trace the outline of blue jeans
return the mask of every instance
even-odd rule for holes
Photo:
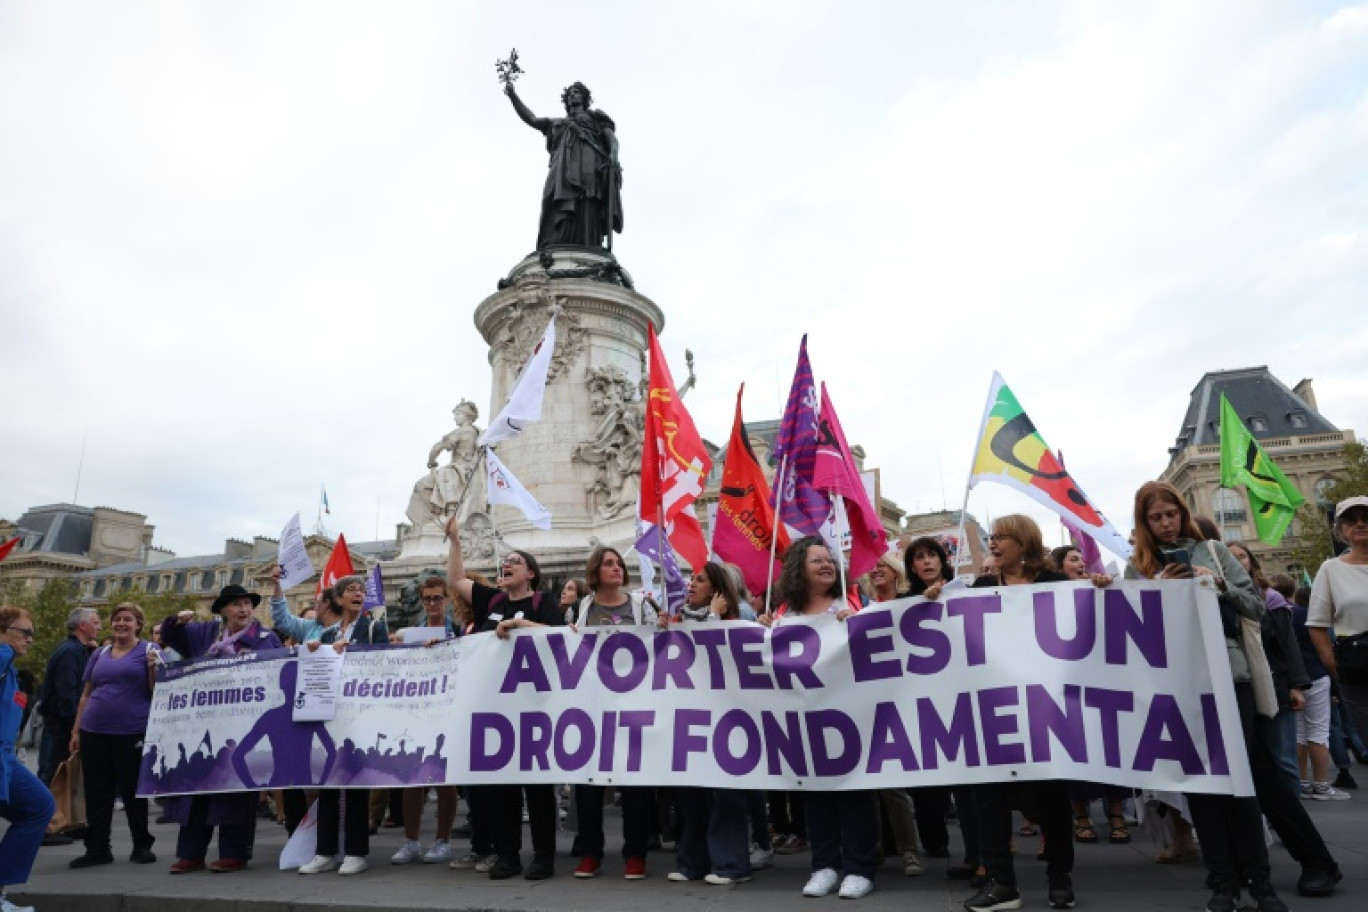
[[[711,789],[692,787],[677,787],[675,791],[680,824],[677,851],[678,871],[693,879],[711,873],[730,878],[749,877],[752,873],[749,859],[748,816],[749,793],[743,790]]]
[[[807,823],[811,852],[811,868],[813,872],[829,868],[848,875],[858,875],[873,880],[876,872],[879,834],[877,792],[866,790],[848,791],[804,792]]]
[[[1300,787],[1300,773],[1297,760],[1296,725],[1296,711],[1289,709],[1282,710],[1272,719],[1256,714],[1254,725],[1254,739],[1257,747],[1264,750],[1280,783],[1285,784],[1291,795],[1298,796]]]
[[[32,869],[48,824],[56,810],[51,792],[43,783],[18,761],[11,746],[0,747],[0,762],[8,766],[9,784],[9,800],[0,804],[0,817],[9,821],[9,826],[0,842],[0,887],[26,883]]]

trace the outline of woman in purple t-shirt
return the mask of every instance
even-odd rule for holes
[[[148,830],[148,802],[136,795],[144,735],[147,727],[159,650],[140,636],[146,622],[142,608],[130,602],[118,605],[111,616],[112,644],[98,649],[87,662],[71,745],[71,753],[81,752],[87,811],[85,854],[68,862],[75,869],[112,863],[111,828],[116,795],[122,799],[134,846],[129,860],[140,865],[156,862],[151,847],[155,839]]]

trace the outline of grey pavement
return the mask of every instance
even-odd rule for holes
[[[277,870],[276,860],[286,838],[283,827],[261,820],[253,865],[241,873],[170,875],[166,870],[174,859],[175,826],[155,825],[157,864],[141,866],[126,861],[131,845],[121,813],[115,816],[115,864],[73,872],[66,864],[82,852],[82,845],[43,848],[30,883],[11,888],[12,898],[41,912],[143,912],[187,905],[196,912],[307,912],[314,910],[471,910],[623,912],[719,909],[749,912],[813,912],[856,904],[836,898],[806,899],[799,894],[808,873],[809,855],[777,856],[775,867],[757,872],[752,882],[731,886],[668,882],[674,853],[657,851],[650,854],[646,881],[624,881],[620,856],[620,815],[611,808],[606,814],[609,854],[599,878],[579,881],[570,875],[576,862],[568,855],[571,833],[561,833],[554,879],[491,881],[484,875],[432,865],[393,866],[388,861],[402,841],[402,830],[382,829],[371,841],[370,871],[349,878],[333,874],[307,876]],[[1203,909],[1207,896],[1200,864],[1161,866],[1150,860],[1157,846],[1137,827],[1130,845],[1108,845],[1101,827],[1102,844],[1077,846],[1075,885],[1081,910]],[[1275,887],[1294,910],[1341,912],[1364,910],[1368,879],[1368,793],[1366,789],[1347,802],[1309,802],[1309,809],[1345,873],[1345,880],[1332,898],[1297,898],[1295,884],[1299,869],[1279,845],[1272,848]],[[945,879],[945,859],[923,859],[928,871],[921,877],[905,877],[891,859],[877,877],[875,891],[855,908],[958,911],[969,894],[967,883]],[[1044,864],[1035,860],[1036,838],[1017,838],[1017,870],[1026,909],[1046,909]],[[425,805],[424,842],[432,840],[434,806]],[[960,849],[958,829],[951,825],[952,854]],[[458,853],[468,850],[468,841],[452,843]]]

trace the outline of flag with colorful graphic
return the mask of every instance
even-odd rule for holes
[[[344,535],[339,534],[334,547],[321,573],[316,591],[316,597],[320,596],[325,588],[331,588],[340,579],[355,573]]]
[[[1240,483],[1245,486],[1252,510],[1253,521],[1259,540],[1266,544],[1279,544],[1298,509],[1306,500],[1267,454],[1241,421],[1223,393],[1221,397],[1220,442],[1221,455],[1220,484],[1228,488]]]
[[[742,416],[743,385],[738,392],[733,426],[728,444],[721,478],[716,522],[713,534],[713,550],[717,557],[740,568],[748,588],[754,592],[763,592],[771,579],[778,577],[781,564],[778,559],[771,561],[771,553],[782,556],[789,544],[789,537],[781,523],[777,531],[778,541],[774,543],[775,517],[770,501],[769,485],[751,447]]]
[[[3,561],[17,546],[21,540],[22,536],[17,535],[0,545],[0,561]]]
[[[649,521],[668,524],[702,493],[705,479],[711,468],[711,460],[689,413],[680,400],[653,326],[649,330],[649,378],[640,482],[640,514]]]
[[[647,558],[662,570],[665,586],[666,607],[670,615],[675,615],[686,602],[688,583],[679,564],[675,553],[668,539],[655,524],[644,521],[638,521],[639,536],[633,548]]]
[[[1106,570],[1096,541],[1074,522],[1067,518],[1061,517],[1061,523],[1068,532],[1073,546],[1080,552],[1089,573],[1105,574]],[[1062,450],[1058,455],[1061,468],[1065,466]]]
[[[382,608],[386,605],[380,564],[378,562],[366,576],[365,591],[365,597],[362,608],[362,613],[367,613],[376,608]]]
[[[817,391],[806,347],[807,337],[803,335],[795,371],[780,428],[770,455],[771,464],[780,467],[771,501],[777,508],[781,521],[803,534],[822,534],[823,526],[832,523],[832,506],[829,498],[811,484],[818,440]]]
[[[1132,550],[1127,540],[1092,504],[1046,443],[1000,374],[994,372],[968,485],[970,489],[983,480],[1004,484],[1034,499],[1063,518],[1078,524],[1079,528],[1116,555],[1128,559]]]
[[[515,507],[520,510],[532,525],[543,530],[550,530],[552,523],[552,516],[549,510],[539,503],[512,473],[499,460],[492,449],[484,449],[487,473],[488,502],[492,505],[499,504]]]
[[[842,498],[847,526],[851,535],[849,573],[852,578],[857,578],[873,568],[888,550],[887,535],[862,480],[836,412],[823,382],[821,386],[821,401],[818,442],[814,463],[813,487]]]

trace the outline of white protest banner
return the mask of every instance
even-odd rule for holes
[[[266,719],[296,688],[279,659],[247,660],[219,685],[221,659],[172,675],[157,687],[140,794],[241,789],[147,769],[178,740],[184,768],[185,749],[206,729],[250,763],[235,779],[254,788],[324,783],[341,787],[431,783],[557,783],[715,785],[752,789],[846,789],[1070,778],[1167,790],[1253,794],[1214,590],[1200,581],[1118,583],[1103,589],[1080,583],[955,591],[936,603],[914,598],[872,606],[840,623],[828,616],[788,619],[772,629],[740,621],[650,628],[545,628],[515,631],[508,640],[484,633],[430,648],[384,647],[348,653],[336,720],[301,724],[282,734]],[[235,706],[203,693],[213,684],[259,694]],[[440,769],[396,760],[417,758],[441,756]],[[252,660],[280,678],[257,683]],[[466,699],[453,699],[457,666]],[[279,738],[273,754],[257,746],[265,738]]]
[[[423,644],[433,640],[442,640],[447,637],[446,627],[409,627],[398,631],[402,644]]]
[[[283,569],[283,575],[280,581],[282,589],[286,591],[311,578],[316,573],[309,558],[302,534],[299,513],[295,513],[281,533],[278,551],[278,562]]]
[[[312,649],[306,648],[299,652],[297,659],[299,665],[296,696],[292,703],[292,721],[297,722],[311,722],[330,721],[335,718],[340,689],[344,655],[338,652],[329,644],[321,644]]]

